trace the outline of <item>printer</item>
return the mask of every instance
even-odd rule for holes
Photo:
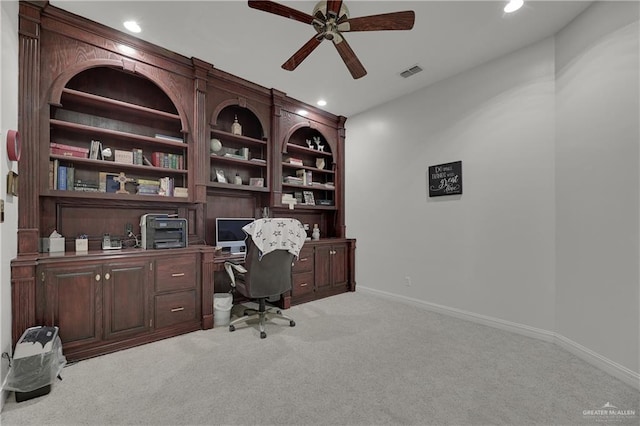
[[[183,248],[187,246],[187,240],[188,236],[186,219],[171,217],[167,214],[146,214],[141,216],[140,222],[141,234],[141,245],[143,249]]]

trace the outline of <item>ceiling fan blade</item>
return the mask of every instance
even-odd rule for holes
[[[295,20],[308,24],[312,23],[314,18],[308,14],[289,7],[272,1],[253,1],[249,0],[248,3],[249,7]]]
[[[339,37],[339,41],[335,39],[334,45],[354,79],[358,79],[366,75],[367,72],[362,64],[359,60],[354,52],[349,45],[344,37]]]
[[[312,38],[289,58],[282,66],[282,68],[289,71],[293,71],[321,42],[324,39],[315,36]]]
[[[335,17],[337,17],[340,11],[342,4],[342,0],[328,0],[327,3],[327,15],[332,15]]]
[[[343,24],[341,21],[339,28],[342,32],[393,30],[409,30],[413,28],[415,17],[414,11],[403,11],[401,12],[397,12],[353,18],[346,20]]]

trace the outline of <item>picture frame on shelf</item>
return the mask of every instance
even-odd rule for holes
[[[307,205],[315,205],[315,201],[313,192],[311,191],[303,191],[304,204]]]
[[[224,170],[220,169],[215,169],[215,174],[217,182],[222,183],[227,183],[226,176],[225,178]]]
[[[251,185],[249,186],[260,187],[264,187],[264,179],[262,178],[250,178],[249,184]]]

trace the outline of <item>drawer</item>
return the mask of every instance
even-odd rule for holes
[[[297,273],[293,274],[292,296],[295,297],[303,295],[309,293],[313,292],[314,282],[314,276],[313,272],[305,272],[303,273]]]
[[[313,272],[313,248],[304,248],[300,252],[298,260],[294,260],[293,270],[292,268],[293,273],[306,272]]]
[[[172,257],[162,258],[156,260],[155,288],[156,292],[160,292],[185,289],[196,288],[197,272],[197,262],[195,256],[191,255],[180,255]]]
[[[174,293],[155,296],[155,328],[161,328],[187,321],[196,320],[196,290]]]

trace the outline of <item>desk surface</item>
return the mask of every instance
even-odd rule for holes
[[[214,257],[214,263],[223,263],[227,261],[243,261],[245,258],[244,254],[237,254],[224,253],[220,254],[215,254]]]

